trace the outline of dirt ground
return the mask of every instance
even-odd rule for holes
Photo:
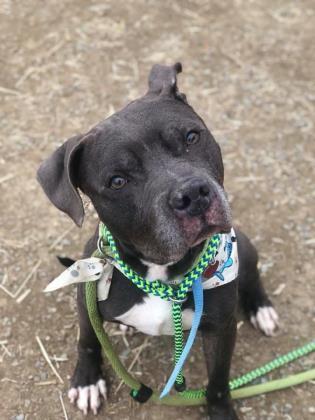
[[[314,141],[315,89],[314,81],[315,67],[315,5],[313,0],[290,1],[286,0],[199,0],[163,2],[148,0],[82,1],[0,0],[0,212],[0,282],[7,290],[0,288],[0,418],[20,420],[64,419],[61,396],[69,419],[80,419],[84,416],[68,402],[66,394],[76,357],[77,326],[74,289],[67,288],[46,297],[42,292],[46,284],[61,271],[55,255],[78,256],[96,221],[92,208],[81,231],[70,220],[51,206],[35,180],[35,172],[40,162],[66,138],[91,126],[145,91],[147,74],[152,64],[182,61],[184,68],[179,83],[191,103],[205,120],[222,147],[226,170],[226,187],[232,204],[235,223],[250,235],[260,252],[261,269],[265,284],[281,317],[281,332],[272,339],[264,337],[246,322],[241,323],[233,361],[232,376],[243,373],[314,338],[315,323],[313,262],[315,255],[315,145]],[[315,382],[292,389],[236,402],[237,411],[243,419],[315,419]],[[118,381],[105,365],[110,387],[108,401],[102,408],[98,418],[115,419],[161,419],[165,418],[206,419],[205,408],[169,408],[150,405],[139,406],[130,399],[124,386],[117,392]],[[160,387],[171,369],[171,338],[150,338],[132,371],[145,381]],[[128,366],[134,358],[138,347],[146,339],[141,333],[125,339],[112,327],[119,353]],[[205,383],[204,366],[199,340],[193,352],[186,376],[193,385]],[[274,374],[272,378],[314,367],[314,354]],[[36,337],[40,338],[63,381],[59,382],[43,358]]]

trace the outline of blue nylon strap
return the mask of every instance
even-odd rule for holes
[[[195,339],[200,322],[203,311],[203,293],[202,280],[200,276],[198,279],[194,281],[192,288],[194,300],[195,311],[193,320],[189,335],[182,353],[169,378],[163,390],[160,395],[160,399],[164,397],[169,393],[173,386],[175,382],[177,376],[182,369],[186,359],[190,351]]]

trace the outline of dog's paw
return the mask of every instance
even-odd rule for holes
[[[250,321],[255,328],[260,330],[267,336],[274,336],[276,332],[279,327],[279,317],[275,309],[271,306],[263,306],[259,307],[256,313],[250,316]]]
[[[68,398],[72,404],[76,403],[77,407],[86,415],[88,414],[89,407],[95,416],[96,415],[101,405],[101,400],[102,396],[106,401],[107,393],[106,384],[104,379],[100,379],[94,384],[84,386],[72,387],[68,392]]]

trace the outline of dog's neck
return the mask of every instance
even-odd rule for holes
[[[121,258],[137,272],[143,277],[150,281],[156,280],[167,281],[177,278],[185,274],[191,267],[193,263],[202,250],[204,245],[204,242],[192,248],[190,248],[183,258],[176,262],[162,265],[153,263],[144,259],[133,249],[129,246],[115,239]]]

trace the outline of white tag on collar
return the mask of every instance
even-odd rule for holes
[[[106,260],[94,257],[86,259],[78,260],[72,265],[51,282],[47,286],[44,290],[44,292],[51,292],[63,287],[73,284],[83,282],[96,281],[100,279],[103,275],[104,271],[106,272],[109,270],[104,270],[106,266],[111,266],[106,261]]]

